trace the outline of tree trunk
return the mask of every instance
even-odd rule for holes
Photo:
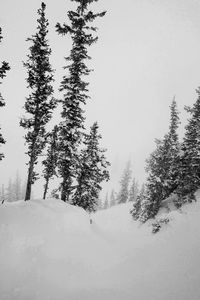
[[[61,193],[61,200],[65,202],[68,202],[69,201],[70,189],[69,183],[68,183],[66,179],[63,178]]]
[[[31,196],[31,192],[32,182],[33,173],[34,165],[33,158],[31,158],[31,159],[28,171],[28,175],[27,184],[26,188],[25,201],[30,200]]]
[[[46,197],[46,196],[48,189],[49,182],[49,178],[47,178],[46,181],[44,192],[43,197],[44,200]]]

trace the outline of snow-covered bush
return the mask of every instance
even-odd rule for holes
[[[164,217],[166,218],[160,218],[156,220],[156,221],[152,223],[152,233],[157,233],[159,230],[160,232],[160,230],[164,223],[165,224],[166,224],[170,221],[168,217]]]

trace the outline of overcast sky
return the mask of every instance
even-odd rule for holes
[[[113,186],[118,181],[122,168],[127,160],[131,158],[135,177],[141,182],[144,180],[144,172],[145,160],[154,148],[154,140],[161,137],[167,132],[169,124],[169,106],[175,94],[181,114],[182,125],[180,131],[182,136],[187,116],[183,109],[184,105],[191,105],[196,99],[195,90],[200,84],[200,1],[194,0],[100,0],[92,6],[95,11],[107,10],[106,16],[97,21],[99,41],[89,49],[89,54],[93,57],[89,65],[95,70],[89,77],[90,84],[89,88],[91,98],[85,108],[87,119],[87,127],[97,120],[99,123],[102,136],[102,145],[108,149],[107,155],[112,164],[111,177]],[[28,93],[25,80],[26,72],[21,62],[27,58],[29,43],[24,40],[36,32],[37,10],[40,6],[41,0],[23,0],[15,1],[11,0],[1,1],[0,3],[0,25],[3,31],[3,42],[0,46],[0,59],[9,61],[12,69],[7,75],[1,86],[1,90],[6,102],[6,107],[0,110],[0,121],[3,133],[7,141],[6,145],[1,148],[7,157],[0,164],[0,183],[7,183],[9,177],[13,177],[17,169],[21,175],[25,177],[26,171],[25,163],[27,159],[24,154],[25,150],[23,136],[25,131],[19,127],[19,119],[24,113],[22,108]],[[55,23],[66,21],[66,13],[74,4],[69,0],[46,0],[47,8],[46,13],[50,23],[49,32],[49,38],[52,49],[52,65],[56,70],[55,95],[61,97],[57,90],[63,75],[64,56],[68,56],[71,45],[70,37],[60,37],[55,31]],[[58,112],[55,120],[60,121]]]

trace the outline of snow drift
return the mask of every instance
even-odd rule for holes
[[[93,217],[94,223],[90,224],[89,217],[85,211],[58,200],[50,199],[46,200],[22,201],[11,203],[4,203],[0,208],[0,299],[15,300],[67,300],[130,300],[169,300],[200,300],[200,286],[198,282],[200,277],[199,255],[200,251],[200,202],[185,206],[181,211],[173,211],[169,213],[170,222],[157,234],[153,235],[150,224],[141,225],[133,220],[129,214],[130,204],[120,205],[107,210],[96,213]]]

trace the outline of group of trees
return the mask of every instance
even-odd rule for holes
[[[172,199],[175,206],[180,207],[185,203],[195,201],[195,192],[200,186],[200,89],[197,90],[198,97],[196,103],[190,108],[186,108],[190,114],[190,118],[185,128],[185,134],[182,142],[180,142],[177,131],[180,121],[175,99],[173,99],[170,109],[170,124],[168,133],[163,137],[165,138],[156,141],[156,148],[147,161],[147,165],[146,169],[148,173],[147,181],[133,205],[131,212],[134,219],[145,223],[147,220],[156,216],[159,210],[166,201],[167,198]]]
[[[125,203],[129,201],[135,201],[138,193],[138,188],[139,190],[138,184],[135,178],[134,177],[131,179],[132,176],[131,163],[132,162],[128,161],[123,173],[120,183],[120,189],[118,195],[117,193],[116,201],[118,204]]]
[[[15,178],[13,179],[10,178],[6,186],[5,187],[3,183],[1,186],[0,191],[0,202],[8,201],[9,202],[16,201],[24,199],[26,190],[26,182],[23,182],[18,172],[17,171]],[[33,195],[32,196],[33,198]]]
[[[38,12],[37,27],[37,33],[26,40],[31,43],[27,60],[24,64],[28,74],[26,78],[30,92],[26,100],[24,107],[26,114],[20,121],[20,125],[26,129],[25,141],[28,147],[27,154],[29,158],[28,165],[28,176],[25,196],[25,200],[31,199],[31,187],[38,178],[39,174],[34,170],[40,160],[40,156],[44,156],[44,150],[47,148],[46,156],[42,163],[45,182],[43,198],[45,199],[49,186],[50,179],[55,175],[59,177],[61,182],[59,188],[61,196],[61,200],[68,201],[73,204],[81,206],[90,212],[95,210],[97,206],[97,201],[101,187],[101,182],[109,179],[109,174],[107,168],[109,164],[105,157],[105,150],[100,148],[99,143],[101,137],[98,131],[98,125],[96,122],[91,126],[90,133],[86,134],[84,124],[85,120],[83,107],[89,97],[88,92],[88,83],[85,79],[91,71],[86,64],[86,60],[90,59],[87,48],[97,41],[98,37],[93,34],[98,29],[90,24],[98,17],[103,17],[106,12],[94,13],[89,9],[90,4],[98,0],[75,0],[77,5],[77,9],[68,11],[67,15],[70,24],[65,23],[62,25],[58,22],[56,26],[56,31],[63,36],[70,34],[72,41],[72,48],[69,54],[65,58],[66,64],[64,68],[66,71],[60,86],[60,91],[63,95],[59,101],[53,97],[54,92],[53,87],[54,75],[54,71],[50,63],[51,49],[49,45],[47,36],[49,23],[45,15],[46,6],[43,2]],[[51,119],[55,108],[58,104],[62,105],[61,119],[60,123],[55,126],[51,132],[46,131],[47,125]],[[4,62],[0,75],[3,79],[5,72],[10,67]]]
[[[136,200],[139,193],[139,185],[135,177],[132,177],[132,172],[131,163],[132,162],[128,161],[125,167],[121,178],[120,183],[119,191],[117,192],[116,193],[114,189],[112,189],[110,195],[107,191],[104,201],[100,201],[99,209],[106,209],[118,204],[137,201]]]

